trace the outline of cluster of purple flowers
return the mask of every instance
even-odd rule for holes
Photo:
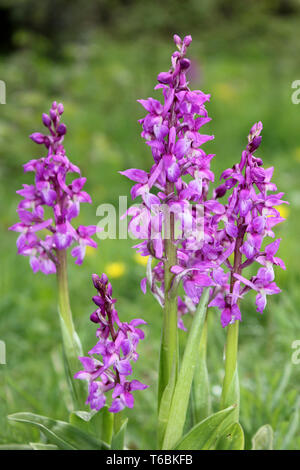
[[[133,408],[134,402],[134,398],[131,392],[137,390],[142,390],[148,387],[137,380],[127,380],[132,373],[131,361],[135,361],[139,358],[136,349],[140,340],[144,339],[144,332],[137,326],[147,323],[141,319],[137,319],[133,320],[129,323],[121,322],[115,307],[116,300],[112,298],[112,287],[104,273],[101,277],[95,274],[92,277],[94,286],[97,290],[97,295],[92,298],[97,307],[96,311],[91,314],[90,320],[98,325],[96,335],[99,341],[89,352],[90,356],[79,358],[82,363],[84,370],[75,374],[75,378],[88,381],[89,393],[88,398],[86,403],[90,405],[91,409],[99,410],[106,404],[106,397],[105,392],[112,390],[112,401],[109,411],[115,413],[119,412],[125,407]]]
[[[133,199],[141,195],[143,203],[136,207],[130,208],[126,215],[132,216],[128,227],[136,237],[145,240],[136,247],[142,256],[150,256],[156,258],[158,262],[152,271],[148,270],[148,282],[155,296],[163,306],[164,300],[164,263],[166,259],[165,246],[166,232],[172,232],[172,227],[166,227],[165,209],[169,210],[171,225],[180,224],[179,237],[175,233],[171,234],[172,242],[176,244],[177,256],[184,261],[190,260],[190,253],[199,250],[203,243],[196,232],[197,222],[197,212],[193,204],[202,204],[206,200],[210,181],[214,181],[214,176],[209,167],[213,154],[206,154],[201,145],[215,137],[199,133],[199,129],[211,120],[204,105],[211,97],[199,90],[193,91],[189,89],[186,74],[190,66],[190,60],[185,57],[187,48],[191,42],[191,37],[187,36],[182,40],[175,34],[174,40],[178,50],[173,53],[171,70],[158,74],[158,84],[155,89],[162,89],[164,102],[151,98],[139,101],[149,113],[139,121],[142,126],[142,136],[151,147],[154,163],[149,173],[138,169],[130,169],[120,173],[137,183],[132,187],[131,194]],[[180,315],[188,311],[183,301],[179,296],[178,300],[179,314],[179,326],[183,327]],[[142,280],[142,288],[145,293],[147,278]]]
[[[223,242],[231,246],[234,257],[232,265],[227,258],[226,262],[230,273],[230,280],[227,280],[221,288],[215,290],[210,306],[217,306],[221,311],[221,320],[223,327],[237,320],[241,320],[241,313],[237,302],[244,294],[252,289],[256,292],[256,304],[258,313],[262,313],[267,303],[266,296],[279,293],[280,290],[274,281],[275,276],[273,266],[277,265],[285,270],[285,265],[281,259],[275,256],[280,244],[280,238],[262,248],[264,237],[275,237],[273,227],[284,220],[275,206],[288,202],[282,200],[283,193],[267,194],[277,190],[276,184],[270,182],[275,168],[264,169],[262,159],[253,155],[261,143],[262,122],[258,122],[251,128],[248,138],[248,144],[242,154],[240,163],[223,172],[220,179],[225,181],[215,191],[215,197],[220,198],[230,191],[227,204],[224,205],[224,211],[218,218],[218,222],[223,222],[225,228],[218,231],[219,237],[223,237]],[[242,274],[243,270],[256,261],[261,266],[256,275],[249,280]]]
[[[250,288],[257,292],[256,302],[258,311],[262,312],[266,304],[266,295],[280,292],[274,281],[273,264],[284,267],[283,262],[275,256],[280,240],[273,242],[262,250],[262,242],[265,236],[275,237],[272,228],[283,220],[275,206],[282,204],[282,193],[268,195],[268,191],[276,191],[276,186],[271,181],[273,168],[264,169],[262,160],[253,155],[261,143],[261,123],[255,124],[250,131],[247,148],[243,151],[240,163],[222,173],[221,178],[224,182],[215,190],[212,199],[208,198],[209,184],[214,181],[214,175],[210,168],[210,161],[214,155],[208,154],[200,147],[214,136],[200,134],[199,129],[210,120],[204,105],[211,97],[198,90],[191,92],[185,75],[191,63],[185,56],[187,48],[191,42],[190,35],[181,40],[176,34],[173,39],[179,50],[172,54],[172,69],[158,75],[158,85],[154,88],[163,90],[164,104],[152,98],[139,101],[148,112],[147,116],[139,121],[143,128],[142,135],[152,150],[154,163],[149,173],[138,169],[129,169],[121,173],[136,183],[131,190],[132,199],[141,196],[142,204],[130,208],[126,213],[131,217],[129,228],[134,235],[143,241],[135,247],[144,256],[151,256],[146,276],[140,284],[144,293],[148,283],[154,295],[163,307],[165,297],[164,274],[166,257],[166,233],[165,229],[166,207],[171,215],[173,226],[179,225],[181,237],[171,236],[172,243],[176,246],[176,262],[170,269],[174,275],[173,287],[182,279],[185,295],[184,299],[178,298],[178,326],[184,328],[181,315],[194,310],[200,299],[204,287],[210,287],[210,306],[218,306],[221,311],[221,322],[223,327],[241,318],[238,302]],[[254,277],[249,280],[242,276],[243,269],[251,265],[256,260],[262,267]],[[230,192],[228,203],[222,204],[218,199]],[[199,207],[201,207],[201,235],[199,238]],[[152,269],[150,264],[153,257],[158,261]],[[234,258],[233,264],[229,261],[232,254]]]
[[[35,160],[31,160],[24,165],[24,172],[35,172],[35,181],[33,185],[24,184],[22,189],[16,192],[24,199],[19,203],[17,211],[21,222],[14,224],[10,229],[21,233],[17,241],[18,254],[30,257],[30,264],[34,272],[41,271],[46,274],[55,273],[57,262],[57,250],[63,250],[75,244],[71,253],[77,264],[81,264],[85,255],[86,245],[97,247],[97,243],[90,238],[97,230],[96,226],[80,226],[76,229],[71,225],[71,220],[79,215],[80,203],[84,202],[91,203],[91,198],[87,192],[82,191],[87,178],[81,177],[79,168],[70,162],[66,155],[63,142],[67,130],[65,124],[61,122],[61,116],[64,110],[63,105],[54,102],[48,114],[43,114],[42,119],[43,123],[50,133],[46,135],[36,132],[30,136],[35,143],[45,145],[47,152],[47,156]],[[75,173],[80,176],[69,184],[65,183],[69,173]],[[52,211],[51,218],[47,217],[45,210],[48,206]]]

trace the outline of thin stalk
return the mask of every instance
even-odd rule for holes
[[[234,323],[227,326],[227,334],[225,350],[225,374],[223,384],[221,400],[221,409],[223,409],[234,404],[237,405],[235,414],[237,422],[239,418],[239,409],[240,393],[238,375],[238,366],[237,364],[238,348],[239,321],[237,319]],[[234,276],[235,273],[241,274],[242,269],[241,267],[242,255],[240,249],[242,245],[246,228],[243,217],[238,222],[239,233],[236,242],[234,253],[234,265],[231,273],[230,286],[230,293],[234,292],[233,291],[234,284],[236,280]]]
[[[73,379],[74,374],[78,372],[80,364],[78,358],[82,353],[80,341],[74,326],[70,305],[67,270],[67,255],[66,250],[57,250],[57,275],[58,297],[58,308],[62,333],[65,370],[73,401],[73,408],[78,409],[83,409],[86,398],[86,393],[84,384],[81,381]]]
[[[68,284],[67,265],[67,261],[66,250],[57,250],[57,257],[58,261],[57,270],[58,299],[59,312],[64,321],[69,334],[71,337],[74,335],[75,331],[72,315],[70,304]]]
[[[240,399],[238,377],[237,363],[238,345],[239,321],[236,322],[227,326],[227,338],[225,352],[225,374],[223,384],[221,400],[221,409],[224,409],[231,405],[236,404],[236,417],[238,422],[239,412],[239,403]]]
[[[206,313],[205,321],[203,327],[199,348],[199,353],[198,360],[196,366],[194,375],[192,392],[193,404],[193,424],[195,425],[207,417],[211,414],[211,402],[209,381],[209,377],[207,367],[207,346],[208,324],[208,313]]]
[[[158,410],[163,392],[169,381],[171,376],[173,364],[175,360],[175,367],[176,373],[178,368],[178,340],[177,317],[177,289],[172,288],[173,275],[170,270],[177,262],[177,250],[174,241],[174,213],[170,213],[170,227],[165,227],[166,231],[170,236],[165,239],[165,256],[164,273],[165,299],[161,342],[160,361],[158,392]],[[167,193],[171,194],[174,190],[174,185],[168,182]]]

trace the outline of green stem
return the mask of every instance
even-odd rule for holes
[[[223,384],[221,400],[221,409],[223,409],[234,404],[236,405],[236,413],[235,411],[236,422],[239,418],[239,408],[240,394],[237,363],[238,343],[239,322],[237,319],[234,323],[227,326],[227,336],[225,350],[225,374]],[[238,220],[238,235],[235,246],[233,268],[231,272],[230,285],[230,293],[232,294],[234,286],[235,280],[234,274],[236,273],[241,274],[242,257],[241,248],[247,226],[243,217]]]
[[[83,409],[86,398],[86,394],[85,387],[82,381],[73,379],[74,374],[79,371],[80,365],[78,358],[82,354],[82,350],[79,338],[75,330],[70,305],[68,285],[67,266],[67,255],[66,250],[57,250],[57,257],[58,261],[57,268],[58,304],[58,308],[62,333],[64,358],[65,368],[67,380],[70,388],[73,401],[73,407],[77,409]]]
[[[195,425],[207,417],[211,414],[211,402],[209,381],[209,377],[207,367],[207,345],[208,323],[208,313],[206,313],[206,316],[201,337],[199,349],[199,355],[194,374],[192,394],[193,398],[193,421]]]
[[[68,284],[67,265],[67,261],[66,250],[57,250],[57,257],[58,261],[57,270],[58,299],[59,312],[64,321],[70,336],[74,336],[75,330],[70,305]]]
[[[176,373],[177,376],[178,362],[178,332],[177,323],[178,319],[177,294],[177,289],[172,287],[172,283],[174,275],[170,271],[172,266],[176,265],[177,261],[177,250],[174,241],[174,213],[170,213],[170,218],[169,237],[165,239],[165,255],[164,274],[165,298],[161,343],[159,376],[158,391],[158,410],[163,392],[168,384],[171,376],[174,360]],[[168,193],[172,193],[174,189],[173,184],[168,183]],[[166,231],[168,234],[168,227],[166,227]]]
[[[227,338],[225,350],[225,374],[223,384],[221,400],[221,409],[227,408],[229,406],[236,404],[236,419],[238,422],[239,412],[239,400],[240,402],[237,363],[238,339],[239,325],[239,321],[236,321],[232,324],[228,325],[227,330]]]

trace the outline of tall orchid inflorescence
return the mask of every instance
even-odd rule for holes
[[[160,73],[157,78],[159,83],[154,89],[162,89],[164,102],[151,98],[139,101],[149,113],[139,121],[143,129],[142,136],[151,148],[154,162],[149,172],[136,169],[125,170],[121,173],[136,183],[132,188],[131,193],[133,199],[141,195],[143,203],[138,207],[129,208],[128,214],[131,218],[129,228],[136,237],[145,240],[136,247],[142,256],[155,257],[159,261],[152,270],[148,268],[148,282],[153,293],[163,307],[167,292],[171,286],[170,279],[166,279],[173,266],[177,264],[177,258],[187,265],[189,271],[192,266],[204,272],[210,267],[210,263],[206,263],[206,259],[199,261],[195,260],[195,254],[202,246],[203,240],[196,231],[198,214],[194,204],[203,204],[207,198],[209,182],[215,179],[209,166],[213,155],[207,153],[200,147],[214,136],[199,133],[199,129],[210,121],[204,105],[211,97],[199,90],[193,91],[189,89],[186,74],[190,66],[190,60],[185,57],[187,48],[192,40],[190,35],[181,40],[176,34],[174,40],[178,50],[172,54],[172,68],[167,72]],[[193,280],[186,278],[185,292],[198,303],[201,292],[196,292],[194,285],[200,274],[195,272]],[[184,328],[180,315],[189,310],[184,301],[178,297],[179,327]],[[141,282],[142,291],[146,290],[147,278]],[[179,230],[180,236],[176,236],[176,225]]]
[[[79,226],[76,230],[72,225],[71,220],[79,215],[80,203],[85,202],[91,203],[91,197],[83,189],[86,179],[80,175],[80,169],[68,160],[63,144],[63,140],[67,130],[65,124],[61,122],[61,116],[64,110],[63,104],[54,102],[48,114],[43,114],[42,120],[49,133],[45,135],[38,132],[34,133],[30,136],[35,143],[46,146],[47,156],[35,160],[31,160],[23,166],[25,172],[33,171],[35,175],[35,183],[31,185],[25,184],[17,193],[24,198],[19,204],[17,212],[21,221],[9,229],[21,233],[17,241],[18,254],[30,257],[30,264],[34,272],[41,271],[45,274],[55,273],[57,266],[57,251],[66,249],[72,245],[76,244],[71,253],[77,264],[81,264],[85,255],[86,245],[97,247],[97,243],[90,238],[96,231],[96,226]],[[69,184],[65,183],[69,173],[75,173],[80,176]],[[52,218],[46,218],[45,210],[46,206],[52,210]],[[43,236],[45,230],[49,233]]]
[[[128,378],[132,373],[131,361],[135,361],[139,358],[136,349],[140,340],[144,339],[144,332],[137,326],[147,323],[141,319],[137,319],[133,320],[129,323],[121,322],[115,307],[116,300],[112,298],[112,287],[104,273],[101,277],[95,274],[92,276],[94,286],[97,291],[97,295],[92,298],[97,307],[90,317],[91,321],[97,324],[98,328],[96,334],[98,338],[98,342],[89,352],[89,356],[79,358],[85,369],[75,374],[75,378],[88,381],[89,395],[86,403],[90,405],[91,409],[100,410],[106,404],[106,397],[105,393],[112,390],[112,401],[109,411],[115,413],[119,412],[125,407],[133,408],[134,402],[134,398],[131,392],[137,390],[142,390],[148,387],[137,380],[129,380]]]
[[[282,200],[283,193],[268,194],[269,191],[275,192],[277,188],[271,180],[275,168],[264,169],[262,159],[253,155],[261,143],[262,122],[258,122],[251,128],[248,138],[248,144],[242,154],[240,163],[224,171],[220,179],[225,181],[215,191],[215,197],[219,198],[231,191],[228,201],[224,206],[224,211],[217,219],[225,224],[225,230],[218,230],[225,243],[229,244],[234,255],[233,264],[227,258],[226,262],[230,273],[230,279],[225,279],[222,287],[209,305],[218,307],[221,311],[221,321],[223,328],[236,320],[241,320],[241,313],[237,302],[250,290],[256,291],[256,304],[258,313],[262,313],[267,303],[266,296],[279,293],[279,289],[274,281],[274,271],[273,266],[278,265],[285,270],[285,265],[281,259],[275,256],[280,244],[280,238],[262,248],[262,244],[265,237],[275,237],[273,227],[284,220],[275,206],[288,202]],[[261,265],[256,275],[249,279],[242,275],[243,270],[255,262]]]
[[[266,295],[281,292],[274,282],[273,263],[285,268],[283,262],[275,256],[281,240],[274,241],[262,251],[261,247],[264,236],[275,237],[272,227],[284,220],[274,206],[281,205],[282,193],[267,196],[267,191],[277,190],[275,184],[271,182],[273,168],[264,170],[262,160],[253,156],[261,141],[262,123],[257,123],[250,129],[247,148],[243,151],[241,162],[222,173],[221,179],[226,180],[214,192],[213,198],[209,199],[209,184],[214,181],[214,175],[210,169],[211,154],[207,155],[200,146],[214,136],[198,134],[201,126],[210,121],[204,104],[210,97],[199,91],[190,91],[185,75],[191,63],[185,56],[187,47],[192,42],[189,35],[182,40],[175,34],[174,39],[179,50],[172,55],[172,69],[168,72],[159,74],[156,89],[163,88],[164,104],[152,98],[139,100],[149,113],[141,122],[143,129],[142,136],[152,149],[154,164],[149,173],[142,170],[130,169],[121,173],[136,182],[131,191],[133,199],[140,195],[143,201],[140,206],[130,208],[127,214],[131,216],[129,227],[135,236],[146,239],[136,247],[143,256],[150,255],[159,261],[152,270],[148,269],[148,282],[155,296],[163,306],[165,299],[165,270],[168,259],[165,240],[163,236],[165,205],[169,207],[174,225],[179,224],[184,236],[177,240],[173,234],[173,243],[176,247],[176,255],[167,267],[173,274],[173,286],[182,280],[186,296],[183,300],[178,296],[178,326],[184,328],[181,315],[195,309],[205,287],[210,287],[210,306],[218,306],[221,311],[221,321],[223,328],[241,317],[238,301],[250,288],[257,291],[257,309],[261,314],[266,304]],[[241,276],[242,270],[255,261],[264,266],[250,281]],[[203,236],[199,238],[198,205],[202,205],[202,223],[201,228]],[[227,204],[223,204],[218,200],[230,190],[232,191]],[[147,277],[141,281],[142,291],[146,291]],[[153,188],[157,188],[156,195],[149,191]],[[230,261],[230,255],[234,256],[234,266]],[[242,289],[241,282],[245,285]]]

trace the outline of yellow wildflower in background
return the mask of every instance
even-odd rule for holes
[[[124,263],[122,262],[114,262],[107,264],[104,269],[104,272],[107,274],[108,278],[118,278],[123,276],[126,270],[126,267]]]
[[[229,83],[217,83],[214,88],[214,90],[213,94],[215,98],[221,101],[226,102],[231,102],[231,101],[237,94],[236,89]]]
[[[149,256],[142,256],[138,253],[135,253],[134,258],[135,261],[139,264],[143,266],[146,266],[148,261]]]
[[[285,205],[275,206],[275,209],[279,211],[281,217],[286,218],[287,218],[290,212],[290,210],[288,206],[284,204]]]
[[[299,162],[300,162],[300,147],[296,147],[293,152],[294,159]]]
[[[86,247],[86,256],[95,256],[97,250],[95,250],[97,249],[92,247],[88,245]]]

